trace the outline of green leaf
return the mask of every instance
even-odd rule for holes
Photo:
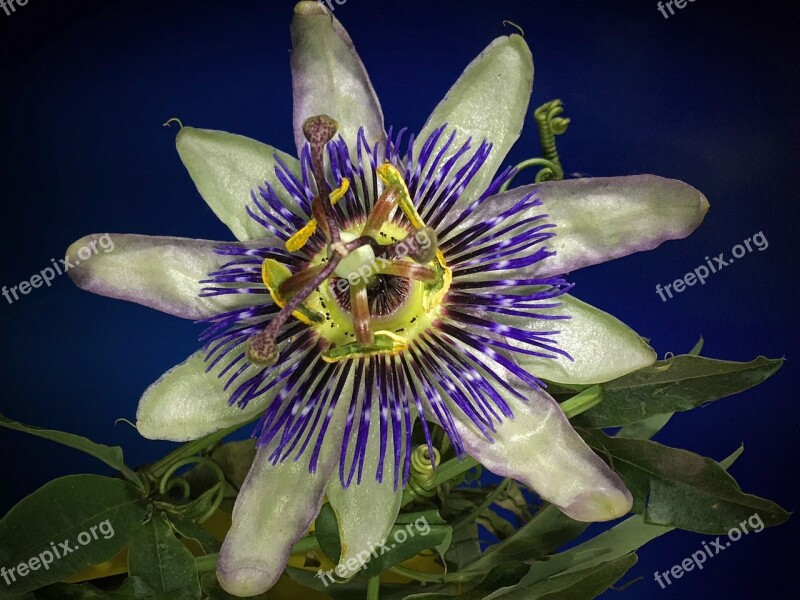
[[[220,542],[207,530],[197,523],[192,520],[174,515],[169,515],[169,521],[174,530],[182,537],[196,541],[201,546],[202,550],[208,554],[218,553],[221,547]]]
[[[465,583],[453,583],[443,587],[439,593],[422,593],[406,596],[404,600],[448,600],[455,596],[462,600],[481,600],[498,589],[512,586],[519,581],[530,568],[523,563],[509,562],[494,567],[478,584],[464,591]]]
[[[468,564],[473,562],[479,558],[481,554],[480,542],[477,523],[473,522],[457,530],[454,530],[450,547],[445,554],[445,559],[447,564],[455,567],[455,570],[461,570]]]
[[[397,523],[392,529],[383,546],[377,545],[361,573],[364,578],[369,578],[377,575],[400,563],[413,557],[424,550],[435,549],[440,555],[444,555],[451,544],[453,531],[451,526],[442,519],[435,510],[415,513],[402,513],[398,516]]]
[[[477,571],[486,572],[498,565],[511,561],[532,561],[549,554],[566,543],[580,536],[588,526],[588,523],[578,522],[566,516],[554,506],[546,504],[534,515],[530,522],[520,529],[512,536],[488,549],[480,558],[466,568],[466,571]]]
[[[142,488],[142,482],[124,462],[122,449],[117,446],[112,447],[96,443],[86,438],[74,434],[41,428],[24,424],[10,419],[0,413],[0,426],[50,440],[81,451],[95,457],[124,475],[130,481]]]
[[[510,588],[502,589],[486,597],[486,600],[590,600],[598,596],[607,590],[615,583],[631,568],[636,564],[637,558],[635,554],[628,554],[623,557],[588,568],[569,572],[532,583],[523,578],[519,583]]]
[[[452,541],[452,529],[436,509],[430,510],[406,513],[400,513],[396,520],[396,527],[392,530],[392,534],[403,525],[410,537],[414,537],[417,533],[421,533],[427,537],[428,533],[423,531],[428,526],[447,526],[448,535],[445,535],[443,539],[434,545],[427,547],[436,549],[439,554],[443,556],[449,547]],[[411,524],[416,531],[410,531]]]
[[[53,480],[18,503],[0,522],[0,566],[14,571],[0,588],[0,598],[9,598],[62,580],[83,571],[86,567],[104,562],[112,558],[126,546],[146,516],[147,508],[140,490],[127,481],[94,475],[75,475]]]
[[[463,488],[450,491],[444,498],[441,511],[446,520],[457,528],[461,528],[466,524],[461,521],[468,518],[482,505],[487,501],[488,497],[496,492],[498,486],[490,485],[477,488]],[[512,535],[516,530],[514,525],[488,507],[484,507],[477,521],[493,535],[502,540]],[[519,516],[523,510],[508,496],[505,490],[490,503],[501,506],[501,498],[505,500],[506,506],[513,507]],[[527,505],[522,497],[522,506],[527,512]],[[511,486],[506,484],[505,489]],[[516,493],[520,489],[516,487]]]
[[[318,574],[305,569],[289,566],[286,567],[285,572],[295,582],[315,590],[318,591],[324,591],[326,587],[322,580],[317,576]]]
[[[616,434],[615,437],[630,439],[635,439],[648,440],[655,436],[669,421],[672,417],[674,413],[665,413],[651,416],[621,428]]]
[[[114,591],[103,590],[89,583],[74,585],[61,583],[38,590],[35,594],[35,600],[188,600],[192,596],[187,596],[185,592],[158,592],[149,586],[141,577],[128,577],[119,589]]]
[[[507,520],[502,517],[494,511],[490,509],[485,509],[477,519],[478,524],[484,527],[493,535],[500,540],[504,540],[511,536],[516,532],[516,528]]]
[[[724,361],[689,355],[683,355],[656,362],[652,365],[602,385],[603,401],[592,409],[576,417],[572,422],[577,426],[593,428],[614,427],[628,425],[653,415],[689,410],[710,402],[748,389],[762,382],[775,373],[783,365],[783,359],[774,360],[761,357],[747,363]]]
[[[170,592],[160,592],[152,588],[143,578],[136,576],[129,576],[113,597],[118,599],[153,600],[188,600],[192,597],[182,591],[177,594]]]
[[[651,439],[661,430],[667,425],[674,413],[668,413],[656,414],[621,428],[616,434],[616,437],[632,439]],[[702,336],[688,354],[691,356],[699,356],[704,344],[704,340]]]
[[[335,512],[330,504],[326,502],[323,506],[315,522],[314,532],[321,549],[332,562],[338,564],[341,556],[341,546],[338,523]]]
[[[542,560],[534,562],[529,572],[522,580],[528,584],[537,582],[564,572],[590,568],[622,557],[637,550],[654,539],[672,531],[675,527],[647,524],[641,515],[634,515],[591,539],[575,547]],[[741,447],[720,463],[726,470],[736,461],[743,451]]]
[[[176,538],[166,517],[162,512],[153,513],[152,519],[135,534],[129,550],[128,561],[129,572],[132,577],[138,577],[157,593],[167,593],[177,600],[200,598],[201,593],[198,574],[194,558],[186,547]]]
[[[674,526],[691,531],[710,534],[722,534],[755,514],[759,514],[767,527],[787,521],[789,513],[771,501],[743,493],[735,481],[719,463],[685,450],[675,449],[650,441],[610,437],[597,430],[580,430],[581,434],[589,445],[609,462],[623,479],[634,497],[634,512],[642,514],[648,523]]]
[[[76,585],[72,585],[64,583],[59,583],[41,589],[36,591],[33,596],[35,600],[106,600],[127,598],[125,596],[121,596],[116,592],[109,592],[102,590],[91,584],[87,583]]]
[[[589,569],[621,558],[635,551],[651,541],[674,530],[676,528],[649,524],[639,515],[634,515],[587,541],[570,549],[534,563],[529,572],[520,583],[529,585],[563,573]]]

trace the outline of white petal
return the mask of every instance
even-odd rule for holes
[[[274,157],[278,156],[295,176],[300,173],[300,165],[296,159],[270,146],[248,138],[226,132],[183,127],[177,135],[176,144],[180,156],[200,194],[221,221],[229,227],[236,238],[243,241],[267,237],[269,232],[247,214],[246,208],[252,204],[251,192],[267,182],[285,206],[297,214],[299,210],[292,198],[285,190],[275,174],[276,161]]]
[[[379,410],[376,402],[371,412],[370,429],[362,481],[358,484],[355,479],[347,489],[343,489],[339,476],[332,477],[327,489],[328,498],[337,516],[342,550],[337,573],[342,577],[349,577],[356,574],[360,567],[352,570],[347,567],[348,559],[358,561],[360,566],[364,562],[362,559],[370,554],[378,542],[387,537],[398,515],[403,495],[402,471],[399,475],[398,489],[394,489],[394,473],[393,444],[391,440],[391,428],[389,431],[382,483],[377,483],[376,474],[380,455],[379,418]],[[401,471],[403,466],[402,460],[400,465]]]
[[[480,274],[481,279],[527,278],[557,275],[657,247],[665,241],[685,238],[700,225],[710,205],[703,194],[686,183],[651,175],[637,175],[623,177],[576,179],[523,186],[486,199],[479,205],[445,237],[444,242],[472,227],[481,226],[497,218],[494,225],[475,238],[474,247],[483,245],[488,252],[497,243],[505,242],[535,226],[551,224],[556,226],[545,230],[556,235],[542,243],[557,254],[532,265],[513,271]],[[498,218],[531,194],[542,203],[515,211],[502,219]],[[509,259],[529,254],[541,245],[521,248],[517,254],[503,257]],[[516,227],[511,226],[538,216],[542,219]],[[458,215],[454,213],[449,219],[455,219]]]
[[[371,147],[377,142],[384,143],[386,138],[381,107],[363,64],[357,53],[350,37],[340,23],[321,2],[303,1],[296,5],[291,29],[293,46],[291,60],[294,106],[293,121],[298,155],[306,143],[302,130],[302,124],[309,117],[325,114],[335,119],[339,125],[339,132],[348,144],[352,158],[356,158],[356,144],[358,129],[363,126],[366,138]]]
[[[71,245],[67,252],[67,260],[74,266],[67,271],[78,287],[100,295],[131,301],[179,317],[196,320],[255,303],[269,301],[269,296],[232,294],[212,297],[200,297],[202,285],[198,283],[231,259],[213,252],[222,242],[169,237],[160,237],[129,234],[94,234],[80,239]],[[264,239],[263,246],[272,245],[273,239]]]
[[[223,390],[228,377],[219,378],[218,373],[228,365],[228,360],[223,361],[211,372],[206,372],[209,363],[204,360],[207,353],[201,350],[193,354],[184,362],[169,370],[145,391],[140,401],[137,412],[137,428],[140,434],[146,438],[176,441],[186,441],[196,439],[213,432],[239,424],[243,424],[254,418],[268,406],[276,392],[275,388],[251,401],[245,409],[229,405],[230,391]],[[240,378],[241,382],[258,372],[259,367],[252,365]],[[235,357],[237,353],[232,352],[229,358]]]
[[[558,404],[543,390],[526,385],[501,364],[489,356],[462,346],[463,355],[508,404],[514,418],[503,417],[499,424],[494,420],[495,431],[487,431],[490,440],[444,390],[442,386],[437,385],[437,390],[453,418],[455,429],[466,452],[494,473],[516,479],[532,489],[544,499],[552,503],[570,517],[583,521],[602,521],[616,518],[630,511],[632,498],[621,479],[595,454],[574,430]],[[430,399],[425,398],[428,419],[439,422],[432,409]],[[503,386],[500,381],[510,386],[521,398]]]
[[[454,410],[456,426],[468,453],[494,473],[514,478],[534,490],[544,499],[554,504],[568,516],[579,521],[603,521],[617,518],[630,511],[632,504],[632,497],[621,480],[586,444],[574,430],[556,402],[545,391],[528,389],[524,392],[529,399],[527,403],[515,401],[513,407],[514,419],[504,421],[493,435],[494,443],[488,441],[460,411]]]
[[[538,378],[560,383],[585,384],[602,383],[650,365],[656,360],[656,353],[639,335],[615,317],[577,299],[566,293],[553,300],[563,303],[559,308],[535,311],[542,314],[569,315],[570,319],[556,320],[547,320],[534,317],[527,318],[510,316],[497,313],[483,313],[483,318],[531,332],[559,331],[553,338],[557,347],[569,353],[573,360],[560,355],[556,358],[543,358],[520,353],[513,353],[514,360],[527,371]],[[507,341],[513,346],[528,349],[532,348],[507,336]]]
[[[294,544],[303,537],[318,514],[323,502],[326,487],[338,464],[348,403],[339,401],[322,445],[315,473],[308,473],[308,467],[314,440],[296,463],[291,455],[285,462],[274,465],[267,459],[272,451],[271,447],[260,449],[237,499],[232,516],[232,525],[225,539],[218,562],[217,576],[223,588],[230,593],[239,596],[255,596],[271,588],[283,572]],[[353,388],[349,381],[340,397],[348,398]]]
[[[443,158],[442,164],[451,156],[471,137],[473,150],[483,141],[493,143],[492,151],[485,164],[473,179],[451,212],[456,213],[486,189],[511,148],[520,135],[530,98],[533,80],[533,63],[530,50],[522,37],[518,35],[496,38],[477,58],[473,60],[430,116],[422,130],[416,138],[414,155],[418,157],[421,146],[433,131],[446,123],[448,127],[434,150],[434,156],[454,129],[458,135]],[[465,161],[463,156],[459,165]]]

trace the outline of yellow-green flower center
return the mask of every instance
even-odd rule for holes
[[[315,255],[303,271],[293,275],[286,267],[271,258],[264,261],[262,270],[263,280],[275,302],[282,307],[308,282],[323,273],[335,256],[335,267],[317,287],[302,293],[306,299],[292,311],[292,316],[312,327],[327,346],[322,358],[330,362],[383,354],[392,354],[407,348],[410,342],[434,323],[440,314],[442,300],[450,287],[451,273],[436,246],[435,233],[424,224],[414,208],[400,173],[388,163],[377,169],[385,190],[364,222],[352,224],[339,231],[339,240],[329,244]],[[289,251],[299,250],[315,232],[318,224],[313,218],[286,243]],[[330,196],[332,205],[343,197],[350,185],[346,178]],[[399,207],[405,217],[403,221],[390,219],[395,207]]]

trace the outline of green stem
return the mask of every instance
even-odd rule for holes
[[[444,575],[438,574],[425,573],[403,567],[399,565],[395,565],[388,570],[402,576],[421,582],[428,583],[444,583],[445,581]]]
[[[373,577],[368,580],[367,595],[367,600],[379,600],[380,584],[380,575]]]
[[[568,418],[572,418],[592,408],[601,402],[603,398],[602,387],[598,384],[590,387],[584,390],[560,404],[562,409]]]
[[[195,564],[199,575],[216,571],[219,554],[211,554],[195,558]]]
[[[563,179],[563,171],[559,165],[545,158],[534,158],[523,161],[515,166],[516,171],[513,176],[501,186],[499,193],[505,192],[520,172],[528,168],[536,166],[541,166],[542,168],[536,176],[535,181],[539,184],[549,173],[552,179]]]
[[[511,482],[511,478],[505,478],[498,486],[498,487],[489,494],[482,504],[475,508],[473,511],[453,525],[453,531],[455,532],[470,524],[475,520],[480,517],[482,513],[490,507],[494,502],[506,489]]]

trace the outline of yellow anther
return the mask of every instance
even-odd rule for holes
[[[415,229],[421,229],[425,227],[425,224],[415,208],[402,175],[394,166],[387,162],[380,165],[377,169],[377,173],[383,184],[387,187],[395,187],[398,191],[398,198],[397,202],[401,209]]]
[[[285,246],[288,252],[295,252],[301,249],[314,234],[318,223],[314,217],[285,242]],[[332,191],[329,196],[331,205],[335,205],[346,194],[351,184],[347,178],[343,178],[340,187]]]
[[[290,238],[286,242],[285,246],[287,251],[291,252],[295,252],[301,249],[313,235],[315,233],[317,224],[315,219],[312,219],[308,222]]]

